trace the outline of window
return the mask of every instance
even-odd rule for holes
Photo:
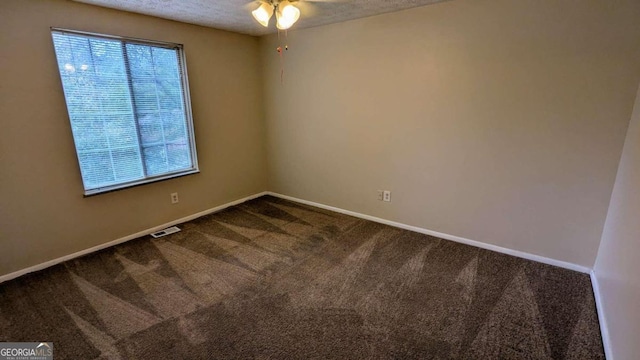
[[[187,78],[182,45],[123,38],[57,29],[52,29],[52,37],[86,196],[140,184],[198,172]]]

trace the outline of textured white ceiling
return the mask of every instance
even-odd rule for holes
[[[80,2],[143,14],[230,31],[258,36],[276,32],[273,18],[268,29],[260,25],[252,18],[250,11],[258,6],[258,2],[247,0],[73,0]],[[311,27],[333,23],[416,7],[446,0],[316,0],[312,2],[307,0],[300,0],[296,4],[301,10],[301,18],[291,29]]]

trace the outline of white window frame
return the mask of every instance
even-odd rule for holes
[[[182,76],[181,79],[183,90],[183,103],[186,121],[185,120],[186,131],[189,138],[190,152],[192,163],[192,168],[188,169],[165,173],[153,176],[146,176],[142,179],[124,182],[112,185],[91,189],[84,189],[84,195],[85,197],[141,185],[170,179],[198,173],[200,172],[197,159],[196,145],[189,86],[185,52],[182,44],[121,36],[66,29],[63,28],[51,27],[51,34],[56,33],[75,35],[100,39],[117,40],[126,43],[136,44],[167,48],[177,50],[178,61]],[[80,167],[80,159],[78,149],[74,146],[78,162],[78,172],[81,176],[81,180],[84,188],[84,181],[81,174]],[[69,116],[69,123],[71,126],[71,115],[65,99],[65,103]],[[57,61],[57,54],[56,57],[56,68],[58,68]],[[136,126],[138,126],[137,119]]]

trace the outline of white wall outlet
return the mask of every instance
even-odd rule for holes
[[[178,193],[177,192],[175,193],[171,193],[170,195],[172,205],[173,204],[175,204],[179,202]]]
[[[388,202],[392,201],[391,200],[391,191],[386,190],[384,191],[383,192],[383,201]]]
[[[379,201],[383,201],[383,190],[377,190],[377,198]]]

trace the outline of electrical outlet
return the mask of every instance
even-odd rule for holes
[[[383,201],[383,190],[377,190],[377,198],[379,201]]]
[[[179,202],[178,193],[177,192],[175,193],[171,193],[170,195],[172,205],[173,204],[175,204]]]
[[[384,191],[383,192],[383,201],[388,202],[392,201],[391,200],[391,191],[386,190]]]

